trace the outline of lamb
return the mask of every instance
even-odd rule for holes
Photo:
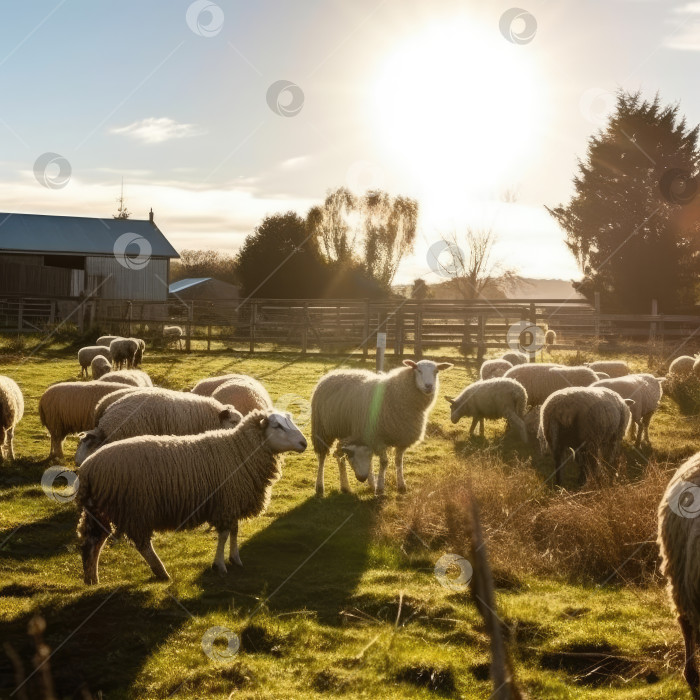
[[[109,348],[112,341],[121,338],[121,336],[110,335],[106,335],[100,337],[96,340],[95,345],[101,345]]]
[[[583,467],[582,478],[592,477],[597,473],[598,457],[611,465],[618,455],[622,441],[631,417],[629,405],[632,401],[623,399],[620,395],[608,388],[588,387],[571,387],[559,390],[550,395],[542,406],[539,425],[538,436],[542,450],[549,448],[553,454],[555,465],[554,475],[557,486],[561,484],[561,470],[571,456],[578,456]]]
[[[481,435],[484,436],[484,418],[494,419],[506,418],[511,426],[516,428],[523,442],[527,442],[526,428],[523,419],[527,402],[527,396],[526,391],[520,383],[512,379],[499,377],[475,382],[463,390],[459,396],[454,399],[448,397],[447,401],[451,404],[451,421],[455,424],[464,416],[472,416],[472,422],[469,433],[471,437],[477,424],[480,424]]]
[[[4,375],[0,375],[0,465],[7,456],[10,461],[14,461],[14,432],[15,428],[24,415],[24,401],[21,389],[13,379]]]
[[[688,355],[684,355],[674,359],[669,366],[668,375],[675,375],[680,377],[689,375],[693,373],[696,360],[696,358]]]
[[[106,357],[110,361],[113,359],[109,349],[100,345],[95,346],[89,346],[81,348],[78,353],[78,360],[81,367],[81,376],[88,377],[88,369],[91,365],[92,360],[99,355]]]
[[[141,370],[133,369],[128,370],[122,370],[112,371],[98,379],[102,382],[110,382],[138,387],[152,387],[153,383],[149,375]]]
[[[626,362],[621,360],[609,360],[605,361],[597,361],[583,364],[597,373],[603,373],[607,374],[609,378],[615,378],[625,376],[630,374],[630,369]]]
[[[631,399],[635,402],[631,407],[632,421],[630,425],[631,435],[635,438],[635,426],[636,430],[635,446],[639,448],[643,438],[649,445],[648,427],[651,420],[658,407],[663,392],[662,388],[665,378],[657,378],[650,374],[630,374],[630,375],[598,381],[591,386],[596,387],[606,387],[616,392],[624,399]]]
[[[667,590],[684,638],[685,646],[685,661],[683,674],[695,699],[700,698],[700,678],[695,659],[696,645],[700,636],[700,572],[698,568],[700,561],[700,520],[697,516],[700,512],[700,452],[682,463],[671,479],[661,500],[658,511],[658,542],[660,550],[662,574],[668,579]]]
[[[210,397],[201,397],[190,393],[157,388],[134,392],[121,397],[103,411],[95,428],[81,434],[74,460],[78,466],[88,457],[103,445],[139,435],[191,435],[213,430],[235,428],[241,421],[243,415],[232,406],[227,406]]]
[[[273,408],[272,401],[266,389],[259,381],[245,375],[241,375],[220,385],[210,396],[223,404],[229,404],[233,406],[244,415],[256,409],[268,410]]]
[[[522,384],[526,389],[529,405],[535,406],[544,402],[548,396],[557,390],[573,386],[589,386],[600,379],[592,369],[585,367],[571,367],[547,363],[516,366],[506,372],[504,377],[514,379]]]
[[[262,514],[269,504],[272,485],[281,475],[282,453],[288,451],[303,452],[308,444],[287,413],[255,411],[247,415],[235,430],[217,430],[197,435],[179,436],[139,436],[106,445],[84,461],[80,469],[77,503],[82,512],[77,530],[82,541],[82,558],[85,584],[98,583],[98,566],[101,549],[113,526],[131,539],[158,580],[169,580],[169,575],[152,546],[151,538],[154,531],[177,530],[209,523],[218,531],[218,542],[213,567],[223,576],[227,571],[223,554],[230,534],[229,562],[241,565],[237,542],[238,520]]]
[[[112,365],[109,359],[104,355],[101,354],[94,357],[90,364],[92,379],[98,379],[111,371]]]
[[[486,380],[498,377],[502,377],[513,365],[505,359],[493,359],[491,360],[487,360],[482,363],[480,370],[480,380]]]
[[[513,366],[523,364],[529,364],[529,357],[526,353],[519,351],[512,350],[505,353],[500,358],[511,363]]]
[[[121,388],[119,384],[99,380],[86,383],[80,382],[64,382],[52,385],[45,391],[39,401],[38,409],[41,422],[47,429],[50,435],[51,443],[49,458],[63,458],[63,452],[62,445],[66,435],[78,433],[95,428],[94,415],[95,407],[101,398]]]
[[[118,338],[110,342],[111,358],[115,367],[121,370],[125,363],[128,370],[133,367],[136,354],[139,349],[139,344],[135,338]]]
[[[164,326],[163,331],[163,336],[168,342],[177,341],[179,349],[182,349],[182,339],[184,332],[182,328],[178,326]]]
[[[388,463],[387,448],[394,447],[398,492],[406,492],[406,487],[403,472],[403,457],[406,450],[424,437],[428,415],[435,402],[439,385],[438,372],[452,368],[452,363],[437,363],[427,360],[420,361],[404,360],[403,366],[384,374],[375,374],[366,370],[333,370],[320,379],[314,390],[311,400],[312,444],[318,459],[316,490],[318,496],[324,496],[324,466],[326,458],[335,440],[353,436],[380,456],[380,467],[375,493],[383,494],[385,486],[385,474]],[[356,473],[360,482],[365,479]],[[339,463],[342,481],[343,469]]]
[[[237,374],[228,374],[206,378],[199,381],[191,390],[192,393],[204,396],[211,396],[218,387],[228,381],[248,376],[249,375]]]

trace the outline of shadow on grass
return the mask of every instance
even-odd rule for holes
[[[77,543],[76,527],[78,518],[75,508],[63,507],[48,516],[12,527],[0,530],[0,556],[5,559],[25,562],[34,560],[51,558],[64,553],[67,545]]]

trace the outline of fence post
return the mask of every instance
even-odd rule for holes
[[[387,324],[387,311],[380,311],[378,317],[378,323],[376,337],[376,371],[379,372],[383,371],[384,365],[384,358],[386,347],[387,334],[386,330]]]
[[[191,348],[191,335],[192,331],[193,311],[193,302],[188,303],[188,316],[186,330],[186,352],[190,354]]]
[[[404,322],[403,311],[400,306],[395,313],[395,355],[401,357],[403,356],[404,334]]]
[[[365,304],[364,319],[363,342],[362,346],[363,350],[363,358],[367,359],[368,355],[368,351],[370,336],[370,301],[366,300]]]
[[[415,356],[418,360],[422,359],[423,350],[422,345],[422,329],[423,303],[419,301],[416,306],[414,329],[414,352]]]
[[[207,330],[207,351],[210,351],[211,347],[212,328],[211,324],[209,324]]]
[[[478,317],[478,325],[477,348],[477,361],[480,367],[484,357],[486,349],[485,333],[486,319],[485,315],[482,312]]]
[[[55,299],[51,299],[50,304],[49,325],[52,326],[54,325],[56,314],[56,305],[57,303]]]
[[[127,315],[127,337],[132,337],[132,321],[133,309],[132,302],[128,300]]]
[[[600,316],[601,310],[600,293],[596,291],[594,294],[594,342],[596,346],[599,344],[600,336]]]
[[[537,326],[537,312],[535,303],[531,302],[529,306],[529,322],[533,327]],[[536,339],[536,333],[532,333],[532,346],[536,348],[528,352],[530,362],[536,362],[536,353],[537,351],[535,343]]]
[[[250,353],[254,353],[255,345],[255,332],[256,324],[257,302],[252,301],[250,305],[250,331],[249,335],[250,341],[249,349]]]
[[[18,315],[17,330],[22,332],[23,320],[23,315],[24,299],[20,299],[18,306]]]
[[[656,338],[657,330],[657,324],[655,320],[650,323],[649,342],[651,343],[655,342]],[[657,299],[652,299],[651,306],[651,316],[658,316],[658,303]]]
[[[301,334],[302,354],[305,355],[307,354],[308,346],[308,302],[304,302],[303,307],[302,315],[304,315],[302,319],[303,323],[301,330]]]

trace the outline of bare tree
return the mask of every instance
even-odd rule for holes
[[[313,207],[309,211],[307,215],[307,225],[309,232],[314,234],[319,242],[322,251],[328,261],[344,263],[349,262],[353,259],[358,231],[352,224],[351,217],[357,206],[357,201],[355,197],[347,188],[342,187],[333,191],[329,191],[322,205]]]

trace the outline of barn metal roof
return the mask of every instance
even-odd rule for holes
[[[156,225],[148,220],[126,220],[50,215],[7,213],[0,213],[0,251],[35,253],[95,255],[114,255],[115,241],[125,234],[135,234],[135,238],[143,238],[151,245],[151,257],[179,258],[180,256]]]
[[[208,277],[206,278],[189,278],[180,280],[169,285],[169,294],[177,293],[181,292],[186,289],[197,285],[212,279]]]

